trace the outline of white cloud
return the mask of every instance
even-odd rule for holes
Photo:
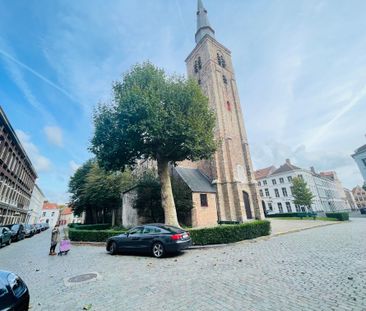
[[[74,161],[72,159],[69,163],[70,168],[73,173],[81,166]]]
[[[44,127],[44,133],[46,134],[47,138],[47,139],[50,143],[60,147],[64,146],[63,145],[63,136],[62,131],[59,127],[55,126],[48,126]]]
[[[41,155],[37,147],[31,141],[31,137],[27,134],[21,130],[16,130],[16,133],[21,143],[35,168],[37,172],[37,173],[42,172],[49,171],[51,168],[51,161],[47,158],[45,156]]]

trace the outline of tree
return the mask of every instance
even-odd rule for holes
[[[70,180],[69,185],[69,191],[72,195],[70,204],[75,213],[79,215],[83,212],[86,212],[86,223],[107,222],[107,216],[112,216],[112,224],[114,224],[115,214],[115,210],[121,206],[121,192],[132,184],[132,177],[129,171],[123,172],[107,172],[100,168],[95,160],[89,160],[77,170]]]
[[[135,166],[139,159],[152,159],[157,161],[158,171],[161,188],[161,197],[165,218],[165,223],[178,226],[177,215],[174,202],[169,171],[169,164],[188,159],[193,161],[208,158],[213,154],[216,149],[214,138],[215,117],[208,104],[208,99],[202,93],[197,83],[192,80],[186,80],[181,77],[169,77],[161,70],[149,63],[135,66],[124,75],[122,82],[116,82],[113,87],[114,101],[112,105],[100,105],[94,115],[95,133],[91,143],[91,150],[96,156],[101,167],[110,170],[117,170]]]
[[[292,187],[292,192],[294,199],[294,204],[297,205],[301,206],[305,206],[307,207],[310,212],[311,210],[311,206],[313,202],[314,197],[315,197],[311,191],[307,186],[307,184],[302,178],[298,177],[294,177],[292,180],[293,188]]]
[[[155,171],[153,170],[146,170],[138,180],[137,185],[137,195],[134,204],[134,208],[137,209],[140,217],[144,217],[147,222],[164,222],[164,211],[162,207],[161,196],[161,188],[159,180]],[[193,206],[191,190],[188,187],[179,177],[172,176],[172,190],[179,223],[189,226],[191,225],[191,210]]]

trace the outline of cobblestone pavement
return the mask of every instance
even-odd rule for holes
[[[180,255],[161,259],[142,256],[125,255],[111,256],[106,253],[103,247],[87,246],[73,246],[68,256],[48,256],[50,230],[29,239],[15,243],[0,250],[0,268],[16,272],[25,280],[30,289],[32,310],[82,310],[85,305],[92,304],[91,310],[269,310],[366,310],[366,219],[358,218],[346,223],[318,228],[257,241],[240,243],[224,247],[199,250],[189,250]],[[102,279],[92,282],[70,286],[65,285],[64,278],[97,271]]]

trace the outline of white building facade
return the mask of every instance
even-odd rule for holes
[[[60,216],[60,210],[57,204],[54,203],[44,202],[42,210],[42,214],[40,218],[39,222],[44,223],[48,223],[50,227],[51,228],[52,228],[58,223]]]
[[[257,171],[256,174],[259,190],[262,201],[262,208],[269,214],[299,212],[306,212],[305,207],[297,206],[294,203],[294,198],[292,194],[292,178],[299,177],[303,179],[314,196],[313,203],[311,207],[314,212],[330,212],[350,210],[350,206],[347,201],[346,196],[341,183],[334,172],[330,172],[317,174],[313,168],[310,170],[303,169],[291,164],[290,160],[286,160],[286,163],[276,170],[273,166],[269,168]]]
[[[35,184],[32,194],[29,207],[28,214],[28,218],[27,223],[32,224],[40,223],[39,222],[42,214],[42,210],[43,204],[45,200],[45,197],[41,190],[37,184]]]
[[[358,148],[352,156],[358,166],[363,178],[364,184],[365,186],[366,184],[366,144]]]

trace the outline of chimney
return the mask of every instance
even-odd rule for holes
[[[291,163],[290,159],[286,159],[286,164],[291,165]]]
[[[313,174],[316,174],[315,169],[312,165],[310,168],[310,169]]]

